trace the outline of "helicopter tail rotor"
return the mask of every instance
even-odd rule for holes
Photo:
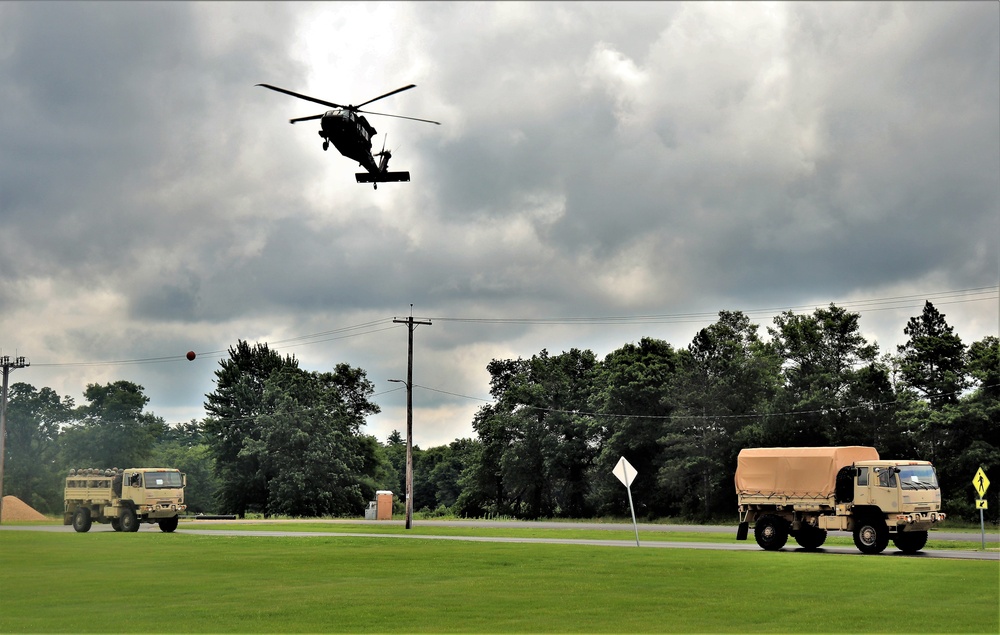
[[[392,155],[391,151],[384,149],[386,148],[387,134],[383,138],[383,147],[381,151],[373,155],[375,157],[381,157],[379,164],[379,171],[383,173],[387,172],[388,162]]]

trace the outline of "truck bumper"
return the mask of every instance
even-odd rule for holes
[[[145,505],[138,508],[138,513],[150,518],[167,518],[175,516],[186,509],[186,505],[180,504],[155,504],[151,505]]]
[[[896,514],[896,520],[898,525],[932,525],[939,522],[943,522],[946,518],[946,514],[941,512],[913,512],[905,514]],[[919,527],[916,529],[921,529],[924,527]]]

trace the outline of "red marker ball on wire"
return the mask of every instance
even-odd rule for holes
[[[192,361],[196,358],[196,354],[194,351],[190,351],[186,354],[186,358],[190,361]]]

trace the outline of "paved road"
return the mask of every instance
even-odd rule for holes
[[[311,520],[292,521],[274,520],[240,521],[247,529],[199,529],[200,523],[231,523],[235,521],[200,521],[182,523],[177,534],[267,537],[325,537],[340,536],[391,539],[409,539],[548,544],[568,544],[613,547],[636,547],[635,540],[612,540],[544,538],[488,537],[474,535],[474,528],[516,528],[632,530],[632,525],[626,524],[502,521],[414,521],[413,526],[441,526],[470,528],[470,536],[434,536],[411,534],[372,534],[360,532],[341,533],[298,531],[275,531],[264,529],[268,524],[295,522],[363,525],[367,524],[384,526],[388,525],[403,526],[403,521]],[[642,541],[640,537],[641,548],[681,548],[728,551],[759,551],[754,540],[735,542],[735,527],[688,525],[643,525],[641,531],[666,531],[732,533],[734,540],[730,543]],[[971,551],[927,549],[917,554],[905,555],[891,547],[878,557],[935,558],[1000,561],[1000,551]],[[61,532],[72,532],[72,526],[53,525],[19,526],[15,525],[0,525],[0,530],[19,530]],[[935,538],[947,540],[980,540],[980,533],[932,532],[931,546]],[[818,549],[816,553],[862,556],[854,547],[831,546]],[[109,525],[93,524],[92,532],[114,531]],[[987,542],[994,543],[1000,542],[1000,535],[993,532],[986,535]],[[159,532],[157,525],[141,525],[140,531]],[[804,551],[793,544],[782,549],[788,552]],[[848,532],[832,532],[848,536]]]

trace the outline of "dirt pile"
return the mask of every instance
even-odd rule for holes
[[[2,518],[0,518],[0,522],[15,521],[47,520],[46,516],[31,507],[15,496],[9,495],[3,497],[2,506]]]

